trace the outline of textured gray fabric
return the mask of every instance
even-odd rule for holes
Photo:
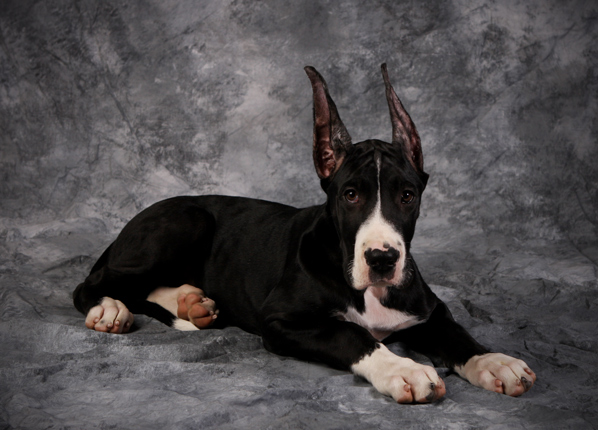
[[[85,428],[285,428],[294,429],[405,428],[582,429],[598,427],[597,388],[598,140],[598,9],[592,1],[334,1],[59,1],[3,0],[0,11],[0,429]],[[390,139],[390,126],[379,65],[387,61],[391,80],[418,127],[422,139],[426,169],[431,176],[412,250],[424,276],[478,340],[496,350],[521,357],[539,374],[535,388],[517,399],[482,391],[440,368],[447,384],[447,397],[432,405],[398,406],[358,377],[317,365],[266,353],[259,338],[235,328],[180,333],[145,317],[138,317],[135,332],[121,336],[88,331],[71,303],[70,294],[127,220],[147,205],[172,195],[212,193],[251,196],[301,206],[324,202],[311,161],[311,89],[302,67],[310,63],[323,74],[353,140]]]

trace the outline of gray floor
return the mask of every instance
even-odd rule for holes
[[[19,0],[0,3],[0,428],[287,428],[291,429],[406,428],[580,429],[598,427],[597,271],[598,267],[597,61],[598,9],[592,2],[529,1],[329,2],[219,1],[37,2]],[[259,338],[235,329],[180,333],[140,316],[134,332],[121,337],[88,331],[71,304],[70,293],[129,218],[152,202],[174,195],[212,193],[257,197],[302,206],[323,202],[311,159],[311,90],[302,66],[313,65],[323,74],[354,142],[372,137],[389,140],[390,128],[379,65],[387,61],[393,85],[414,119],[422,138],[426,169],[431,176],[412,250],[425,278],[480,341],[496,350],[521,357],[539,374],[535,388],[517,400],[483,391],[440,368],[448,387],[445,399],[432,405],[398,406],[359,378],[315,364],[274,356],[264,351]]]

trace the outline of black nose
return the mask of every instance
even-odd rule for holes
[[[384,273],[394,269],[395,264],[399,258],[399,251],[391,247],[387,250],[375,249],[368,249],[364,254],[366,262],[370,267],[374,271],[378,273]]]

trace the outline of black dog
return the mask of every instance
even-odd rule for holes
[[[490,353],[455,322],[445,304],[438,299],[423,280],[409,251],[428,175],[424,171],[420,140],[414,125],[390,84],[385,64],[382,68],[392,125],[392,144],[372,139],[353,145],[320,74],[313,67],[305,67],[313,88],[314,112],[314,163],[328,201],[322,206],[300,209],[265,201],[221,196],[177,197],[157,203],[134,217],[96,263],[87,279],[74,292],[75,307],[88,316],[85,325],[98,331],[127,332],[133,320],[132,313],[144,313],[178,329],[195,329],[215,323],[215,327],[233,325],[262,336],[265,348],[277,354],[324,362],[336,368],[347,369],[367,379],[381,392],[400,402],[429,402],[445,395],[445,385],[433,368],[393,354],[382,342],[400,341],[453,369],[473,384],[500,393],[517,396],[531,388],[536,376],[523,361],[498,353]]]

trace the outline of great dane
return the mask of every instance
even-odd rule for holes
[[[409,251],[428,175],[424,170],[420,138],[414,124],[390,84],[385,64],[381,66],[392,125],[392,143],[372,139],[353,144],[322,77],[313,67],[305,67],[313,89],[314,121],[313,157],[316,171],[327,199],[324,205],[300,209],[262,200],[220,196],[182,196],[158,202],[133,218],[92,268],[91,273],[74,291],[75,307],[86,315],[86,325],[91,329],[119,334],[130,330],[134,313],[144,313],[180,330],[233,325],[261,336],[266,349],[277,354],[322,362],[336,368],[349,370],[369,381],[380,392],[402,403],[435,401],[445,395],[445,385],[434,368],[394,354],[384,345],[401,340],[411,349],[430,356],[434,362],[449,367],[476,386],[515,397],[530,389],[537,377],[524,361],[491,351],[478,343],[455,321],[447,307],[425,283]]]

